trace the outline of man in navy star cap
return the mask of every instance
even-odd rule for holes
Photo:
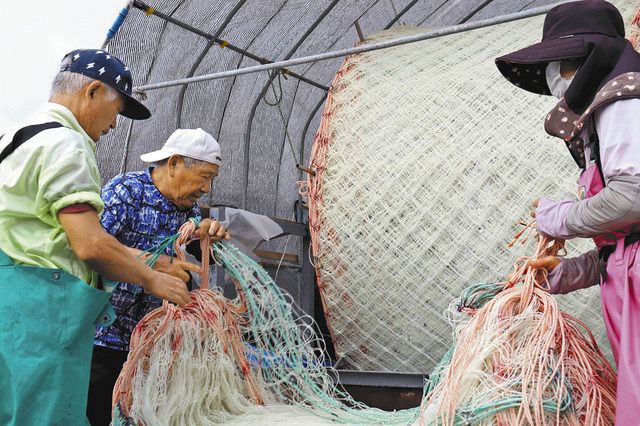
[[[129,68],[125,66],[121,60],[103,50],[78,49],[67,54],[61,65],[60,72],[68,71],[72,73],[77,73],[102,82],[115,89],[123,96],[124,103],[124,107],[120,114],[126,117],[137,120],[150,118],[151,114],[147,108],[132,96],[132,77]]]
[[[177,277],[184,273],[180,265],[165,265],[163,273],[148,267],[134,256],[141,251],[127,248],[102,229],[99,216],[104,207],[101,197],[101,183],[95,155],[97,141],[115,127],[118,113],[135,120],[150,118],[150,111],[132,96],[132,78],[130,70],[116,57],[103,50],[85,49],[73,51],[66,55],[52,84],[49,101],[30,117],[5,133],[0,139],[0,309],[2,320],[0,326],[0,425],[87,424],[86,407],[93,337],[96,325],[109,325],[115,317],[109,301],[110,294],[102,289],[107,279],[139,284],[147,293],[182,306],[188,302],[189,296],[185,283]]]

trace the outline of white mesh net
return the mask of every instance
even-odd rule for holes
[[[429,372],[451,345],[451,329],[443,315],[451,300],[471,283],[502,281],[511,270],[513,261],[534,246],[507,248],[507,244],[520,228],[516,222],[528,219],[530,202],[541,194],[555,199],[574,198],[578,170],[562,142],[544,134],[543,119],[555,100],[518,90],[501,76],[494,64],[495,57],[539,40],[543,22],[542,16],[398,47],[348,57],[334,81],[314,147],[312,166],[319,173],[309,181],[310,210],[314,243],[314,257],[327,318],[342,367],[371,371]],[[598,286],[559,298],[561,308],[588,323],[606,353],[609,349],[600,313]],[[396,28],[368,38],[367,42],[384,40],[417,31],[411,28]],[[570,244],[569,255],[576,255],[593,247],[589,239]],[[637,2],[615,2],[628,23]]]

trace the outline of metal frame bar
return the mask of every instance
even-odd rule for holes
[[[300,88],[300,83],[296,84],[291,97],[291,102],[288,109],[284,112],[280,105],[275,106],[279,109],[279,114],[281,118],[284,118],[286,112],[286,118],[283,131],[282,137],[282,141],[280,145],[280,151],[278,161],[280,167],[276,176],[275,189],[275,197],[273,209],[273,216],[276,217],[280,200],[278,196],[280,190],[282,166],[283,166],[282,160],[283,160],[286,145],[289,143],[296,164],[303,162],[303,155],[301,151],[299,154],[299,159],[294,157],[298,155],[293,146],[293,140],[289,132],[289,125],[295,105],[297,95]]]
[[[209,40],[242,55],[252,59],[262,64],[266,65],[276,63],[268,59],[256,55],[217,37],[209,34],[170,16],[156,10],[147,4],[139,0],[135,0],[132,6],[148,14],[152,14],[158,17]],[[328,87],[289,70],[281,69],[283,73],[326,91],[328,90]],[[144,90],[141,85],[135,90]],[[186,78],[183,80],[188,80],[191,78]],[[181,84],[189,84],[187,83],[178,83]]]
[[[565,1],[550,5],[529,9],[524,11],[484,20],[469,22],[426,32],[375,43],[362,45],[352,48],[329,52],[265,64],[188,78],[140,86],[134,89],[139,90],[154,90],[184,84],[188,84],[253,73],[272,70],[281,70],[286,74],[290,74],[289,70],[283,70],[288,67],[327,60],[352,54],[368,52],[412,43],[471,30],[514,21],[544,14],[554,7],[565,2]]]
[[[271,218],[283,228],[283,234],[274,237],[279,238],[288,235],[297,235],[302,237],[302,253],[299,261],[302,277],[302,285],[300,291],[300,297],[299,306],[304,312],[312,318],[315,318],[315,297],[316,277],[315,270],[309,259],[307,254],[311,243],[311,238],[308,224],[275,218]]]
[[[254,117],[260,102],[266,93],[276,76],[275,72],[274,74],[270,75],[268,80],[261,90],[252,107],[247,124],[245,135],[244,154],[243,177],[243,182],[242,205],[245,210],[247,207],[248,195],[250,150],[251,140],[251,130]],[[296,44],[289,50],[285,56],[286,59],[290,58],[335,6],[339,0],[333,0],[331,4],[325,8],[321,14],[300,38]],[[285,75],[291,75],[288,71]]]
[[[305,145],[306,139],[311,122],[320,108],[324,103],[328,94],[326,92],[320,99],[306,121],[300,140],[300,151],[301,160],[304,161]],[[331,43],[331,47],[335,46],[344,36],[350,32],[351,25],[349,26]],[[352,26],[366,15],[372,7],[378,4],[382,0],[375,0],[375,2],[370,5],[370,8],[361,13],[355,20]],[[316,63],[313,63],[304,71],[303,76],[310,72],[313,67]],[[301,169],[299,173],[299,178],[303,180],[303,172]],[[299,196],[299,201],[302,202],[302,196]]]
[[[429,13],[428,12],[427,16],[418,23],[415,25],[419,26],[429,19],[435,14],[443,7],[447,4],[448,0],[442,0],[442,3]]]
[[[282,236],[291,234],[294,235],[298,235],[304,237],[310,237],[309,229],[307,224],[281,219],[276,218],[271,218],[283,229],[283,233],[273,238],[278,238]]]
[[[231,289],[226,288],[225,283],[225,272],[224,268],[219,268],[221,267],[216,266],[216,284],[219,288],[223,289],[223,294],[227,297],[231,296]],[[215,217],[217,221],[221,222],[226,219],[226,209],[223,205],[217,208],[217,215],[213,216],[211,213],[213,209],[210,209],[209,217]]]
[[[130,140],[131,138],[133,126],[135,120],[129,119],[129,123],[125,139],[124,150],[124,155],[122,156],[122,160],[119,169],[120,174],[124,173],[126,169],[126,164],[128,160]]]
[[[457,23],[461,24],[466,22],[470,19],[476,14],[479,12],[491,3],[494,1],[492,0],[485,0],[483,3],[475,8],[468,14]]]
[[[300,142],[300,156],[302,161],[304,161],[305,155],[305,147],[306,137],[311,123],[320,108],[324,103],[328,94],[326,92],[320,99],[308,118],[303,129]],[[364,17],[372,7],[378,4],[382,0],[375,0],[370,6],[370,8],[362,12],[354,21],[353,27],[355,27],[355,23]],[[330,45],[330,48],[334,46],[347,34],[351,31],[349,27],[345,28],[344,32],[337,36]],[[304,76],[312,69],[315,64],[313,62],[303,73]],[[302,169],[299,173],[299,179],[303,178]],[[299,201],[302,202],[302,196],[299,196]]]
[[[303,129],[300,141],[300,154],[302,159],[305,158],[304,154],[305,150],[306,140],[309,128],[313,119],[322,105],[325,103],[327,95],[324,95],[319,101],[309,115],[308,119],[306,120],[305,125]],[[302,179],[302,171],[300,171],[299,174],[300,179]]]
[[[394,24],[412,7],[419,1],[417,0],[413,0],[410,2],[398,13],[396,15],[384,28],[386,30],[390,28]],[[392,4],[393,6],[393,1]]]
[[[126,162],[128,161],[128,157],[129,147],[131,142],[131,138],[133,133],[133,129],[136,120],[131,120],[125,140],[124,151],[124,159],[121,165],[120,173],[124,173],[126,169]],[[152,59],[146,74],[143,78],[148,79],[152,72],[155,65],[155,61],[160,44],[159,42],[155,47],[155,51],[152,57]],[[164,34],[166,27],[167,22],[165,21],[161,27],[159,34],[159,39],[161,40]],[[177,4],[170,14],[172,14],[176,12],[180,6],[184,3],[182,2]],[[143,95],[143,101],[145,98],[144,93]],[[133,0],[130,5],[133,6]]]
[[[275,218],[271,218],[283,229],[283,233],[273,238],[278,238],[289,235],[294,235],[301,236],[303,245],[302,249],[302,253],[296,266],[300,268],[302,277],[302,285],[300,291],[300,299],[298,305],[306,314],[313,318],[315,313],[315,294],[316,278],[315,271],[307,255],[311,240],[308,224]],[[235,298],[235,287],[225,285],[225,272],[224,268],[216,268],[216,274],[215,281],[217,286],[222,289],[224,296],[228,298]],[[209,210],[209,217],[222,221],[226,219],[226,209],[223,205]]]
[[[224,123],[225,125],[226,111],[228,106],[231,98],[233,89],[235,82],[235,76],[231,83],[230,83],[226,101],[222,110],[220,122],[218,128],[218,135],[222,134]],[[286,3],[282,3],[277,10],[268,20],[266,24],[247,44],[247,48],[250,48],[254,43],[263,33],[265,29],[271,22],[280,12]],[[237,67],[239,68],[245,58],[244,56],[240,56]],[[212,194],[210,199],[212,200]]]
[[[304,161],[305,155],[305,149],[307,136],[310,125],[319,110],[325,102],[328,94],[324,94],[309,115],[301,134],[300,143],[300,156],[302,161]],[[303,175],[303,171],[299,169],[299,180],[306,180]],[[301,194],[298,194],[298,199],[299,205],[302,205],[303,201],[303,198]],[[300,206],[300,211],[302,212],[302,208]],[[300,217],[303,217],[301,213],[300,212]]]
[[[373,371],[337,370],[327,370],[336,384],[361,386],[380,387],[408,388],[415,389],[422,389],[426,380],[428,380],[429,374],[400,373]]]

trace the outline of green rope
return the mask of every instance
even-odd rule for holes
[[[176,234],[165,237],[150,248],[144,251],[137,256],[138,260],[146,254],[151,254],[145,261],[148,266],[152,267],[160,256],[166,253],[167,248],[170,248],[169,256],[173,259],[175,255],[175,251],[174,246],[176,240],[181,236],[180,232],[176,233]],[[200,222],[196,217],[187,219],[195,224],[196,228],[199,226]]]

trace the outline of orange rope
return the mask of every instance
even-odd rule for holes
[[[615,413],[616,374],[598,347],[592,333],[583,322],[559,310],[553,296],[547,292],[548,282],[546,270],[530,268],[527,264],[527,260],[558,255],[565,243],[540,235],[533,256],[518,259],[502,291],[480,309],[464,311],[472,317],[464,328],[460,330],[453,355],[441,382],[424,398],[421,408],[421,424],[430,404],[437,404],[438,424],[453,424],[460,404],[466,403],[460,399],[470,390],[460,388],[469,373],[480,364],[487,379],[496,384],[492,392],[496,391],[498,384],[508,387],[510,383],[518,382],[518,389],[504,389],[504,395],[518,395],[521,399],[517,407],[508,407],[496,413],[493,418],[496,424],[545,424],[549,415],[543,401],[556,401],[555,424],[613,425]],[[481,345],[483,336],[492,336],[495,349],[484,362],[477,357],[487,356]],[[513,325],[526,320],[531,320],[525,334]],[[572,407],[561,412],[562,401],[571,397]],[[528,224],[517,236],[521,236],[534,225]],[[522,360],[514,365],[514,360]]]

